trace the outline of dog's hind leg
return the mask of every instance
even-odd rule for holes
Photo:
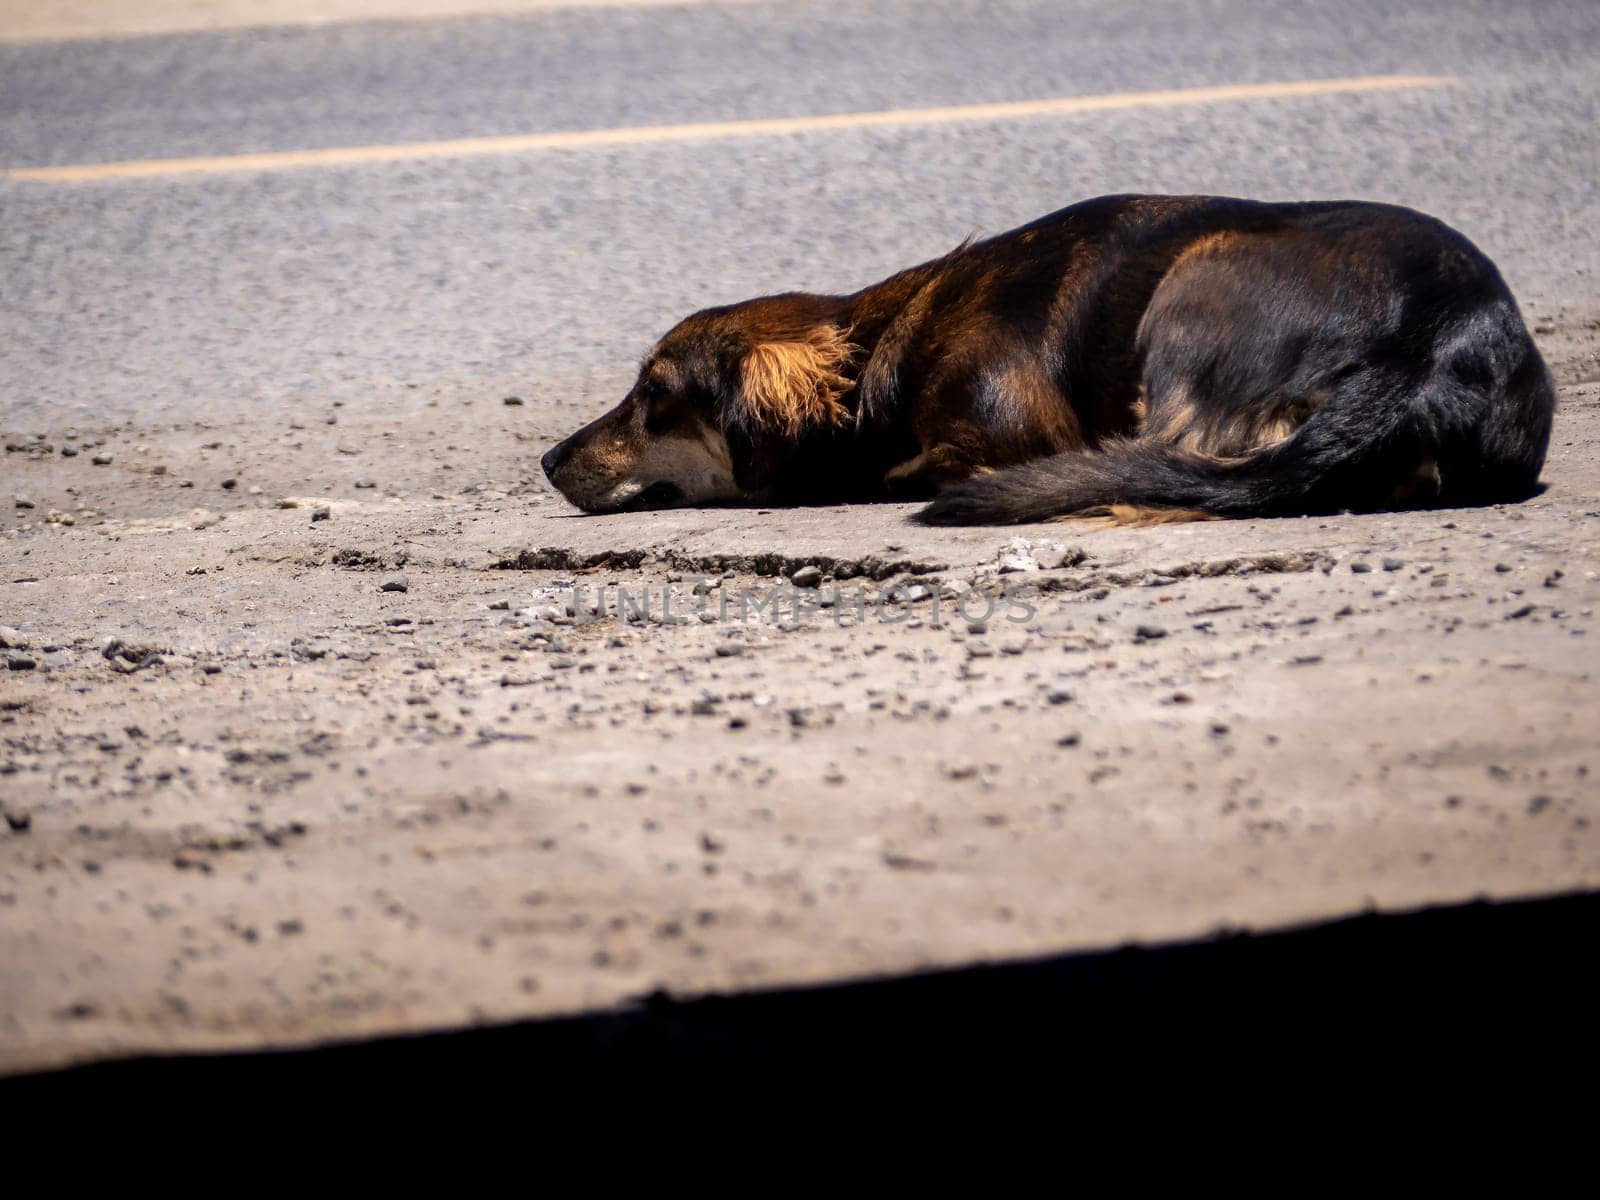
[[[993,352],[986,345],[978,347],[991,356],[981,366],[946,377],[934,390],[916,429],[923,452],[891,468],[884,476],[885,487],[896,493],[918,492],[928,495],[946,486],[1011,465],[1085,447],[1086,441],[1076,413],[1041,362],[1020,346]]]

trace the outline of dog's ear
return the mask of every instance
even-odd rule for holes
[[[791,336],[757,342],[744,352],[740,365],[740,382],[731,422],[754,430],[793,438],[811,429],[844,426],[854,418],[843,400],[855,386],[850,373],[861,349],[850,341],[848,332],[830,324],[821,324]]]

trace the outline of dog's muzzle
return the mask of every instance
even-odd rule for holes
[[[572,452],[570,438],[554,446],[543,455],[540,461],[543,471],[553,484],[555,474],[570,456]]]

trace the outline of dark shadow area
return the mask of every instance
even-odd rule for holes
[[[497,1083],[516,1089],[566,1080],[594,1085],[646,1079],[662,1068],[685,1068],[703,1083],[710,1073],[760,1072],[763,1082],[874,1072],[882,1083],[914,1074],[1045,1072],[1074,1087],[1113,1075],[1125,1085],[1140,1072],[1203,1065],[1235,1073],[1243,1067],[1299,1078],[1400,1073],[1437,1082],[1440,1073],[1470,1077],[1503,1067],[1582,1071],[1595,1060],[1594,950],[1600,926],[1600,892],[1520,902],[1467,904],[1398,915],[1369,915],[1267,935],[1227,935],[1201,942],[1126,948],[846,984],[678,1001],[657,994],[621,1011],[289,1051],[145,1058],[106,1062],[6,1081],[2,1091],[145,1095],[172,1086],[200,1096],[236,1086],[309,1088],[358,1081],[363,1089]]]

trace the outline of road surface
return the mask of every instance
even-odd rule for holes
[[[60,24],[0,27],[0,381],[0,637],[0,804],[0,1066],[19,1069],[150,1049],[246,1047],[593,1010],[662,990],[685,996],[1254,929],[1487,896],[1538,895],[1600,886],[1595,608],[1600,524],[1600,9],[1589,3],[860,3],[523,6],[526,12],[412,18],[407,4],[337,5],[341,23],[247,28],[260,6],[121,5],[119,28],[63,5]],[[693,308],[780,289],[843,290],[1091,194],[1131,190],[1382,199],[1427,209],[1462,229],[1502,265],[1557,373],[1563,398],[1543,496],[1509,509],[1095,531],[917,531],[899,507],[574,518],[537,475],[538,453],[620,396],[650,339]],[[841,603],[799,618],[739,610],[809,564],[840,585]],[[573,618],[574,584],[651,597],[653,619]],[[1029,583],[1029,621],[977,620],[982,596]]]

